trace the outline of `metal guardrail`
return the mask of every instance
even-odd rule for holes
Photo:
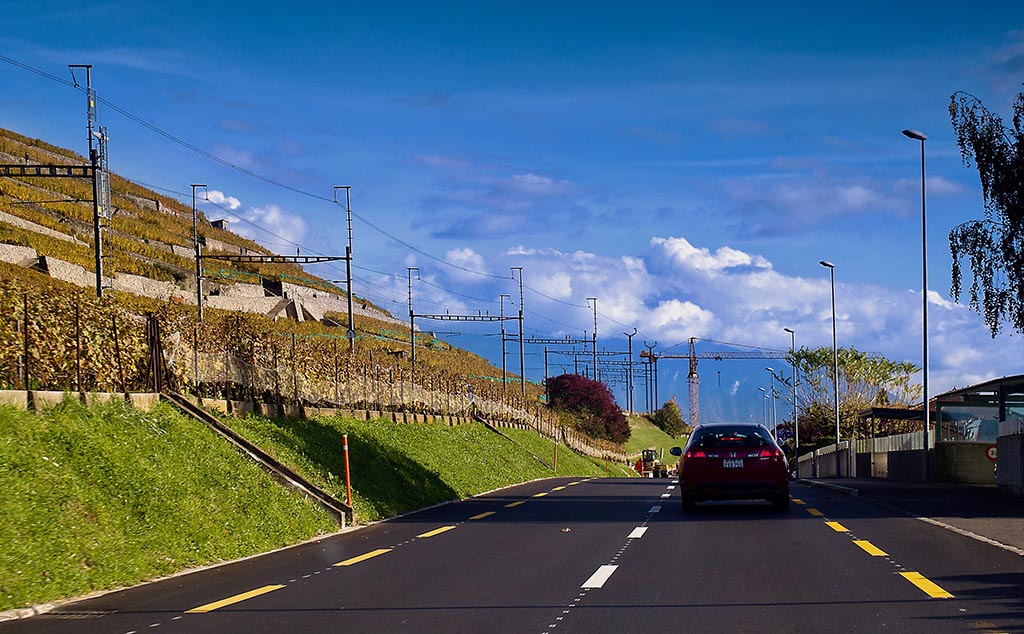
[[[298,490],[316,502],[334,518],[343,529],[347,521],[353,521],[353,508],[311,483],[227,426],[219,420],[181,395],[169,392],[162,392],[161,397],[188,415],[205,424],[230,442],[252,459],[280,482]]]

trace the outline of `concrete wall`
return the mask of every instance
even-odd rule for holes
[[[22,266],[31,266],[36,260],[38,256],[36,252],[33,248],[16,245],[6,244],[0,244],[0,261]]]
[[[54,238],[84,246],[86,243],[69,234],[60,232],[5,212],[0,212],[0,222],[45,235]]]
[[[931,477],[932,481],[966,484],[985,484],[990,485],[995,482],[994,471],[997,462],[987,456],[988,449],[995,443],[960,442],[943,442],[936,444],[934,451],[934,464],[935,468]]]
[[[1024,434],[1001,435],[997,440],[998,460],[998,470],[996,483],[999,488],[1015,495],[1024,496]]]
[[[46,268],[50,276],[56,279],[80,286],[95,286],[96,280],[95,272],[87,271],[84,267],[44,255]],[[105,278],[105,284],[109,282],[109,278]]]
[[[922,450],[914,449],[912,450],[893,451],[881,454],[886,462],[887,479],[894,481],[909,482],[923,482],[923,461]],[[929,459],[932,459],[931,452],[929,452]],[[933,468],[929,473],[934,473]]]
[[[8,405],[20,410],[28,410],[30,405],[36,412],[58,405],[67,398],[88,404],[106,403],[125,400],[125,393],[93,392],[81,393],[75,392],[43,391],[0,390],[0,405]],[[127,399],[136,410],[143,411],[150,411],[159,400],[159,393],[130,393]]]
[[[194,303],[194,293],[186,292],[175,283],[157,280],[132,274],[118,273],[115,277],[112,285],[115,290],[160,299],[166,301],[173,297],[186,302],[190,300]]]
[[[800,478],[871,477],[909,482],[918,482],[923,480],[922,452],[917,450],[877,451],[873,453],[861,452],[856,454],[851,465],[851,458],[843,441],[838,452],[830,446],[801,456],[798,462],[798,474]]]

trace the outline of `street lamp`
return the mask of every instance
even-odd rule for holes
[[[797,463],[797,468],[799,468],[799,435],[798,412],[796,385],[796,369],[795,346],[795,331],[785,326],[784,331],[791,334],[791,347],[790,351],[791,355],[792,371],[793,405],[794,441],[794,459]]]
[[[927,136],[921,132],[909,129],[903,129],[902,134],[910,139],[920,141],[921,155],[921,219],[922,241],[922,365],[923,387],[923,473],[925,482],[929,481],[928,447],[930,420],[928,377],[929,372],[928,349],[927,310],[928,306],[927,261],[927,253],[925,167],[925,143]]]
[[[776,400],[774,382],[776,377],[773,368],[765,367],[765,370],[769,372],[771,377],[771,411],[772,431],[776,441],[778,440],[777,429],[777,419]]]
[[[768,424],[767,415],[767,402],[768,396],[766,390],[762,387],[757,388],[762,392],[763,400],[762,399],[763,421],[763,425],[767,428]]]
[[[833,367],[834,401],[835,431],[836,478],[840,477],[839,468],[839,453],[840,427],[838,368],[838,359],[836,337],[835,283],[834,280],[834,264],[830,262],[822,260],[819,264],[829,269],[831,286],[832,329],[833,347]]]

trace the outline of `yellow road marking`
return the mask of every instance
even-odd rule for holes
[[[393,549],[389,548],[382,548],[339,562],[332,565],[335,566],[349,566],[389,552]]]
[[[580,482],[581,481],[578,481],[569,483],[568,484],[567,486],[574,486],[579,484]]]
[[[419,538],[427,538],[435,536],[454,529],[457,527],[453,525],[447,525],[424,533],[416,536]]]
[[[823,516],[823,513],[818,510],[814,508],[808,508],[806,509],[809,514],[813,516]]]
[[[540,497],[542,497],[548,495],[548,492],[542,492],[531,496],[535,498]]]
[[[854,543],[872,556],[887,556],[887,553],[877,547],[867,540],[854,540]]]
[[[837,532],[848,532],[848,529],[840,523],[835,521],[830,521],[825,524]]]
[[[253,590],[194,608],[186,611],[186,613],[205,613],[255,597],[285,587],[284,585],[268,585]]]
[[[799,505],[804,505],[807,503],[806,502],[800,499],[794,498],[793,497],[792,502]]]
[[[525,503],[525,500],[520,500],[522,501],[518,501],[510,503],[506,505],[505,504],[505,508],[513,508],[517,506],[521,505]]]
[[[899,574],[915,585],[931,598],[953,598],[954,596],[933,582],[916,572],[901,572]]]
[[[558,491],[563,490],[567,487],[563,486],[559,486],[554,488],[550,491]]]
[[[484,512],[469,518],[471,520],[480,520],[495,514],[495,511],[487,511],[489,512]]]

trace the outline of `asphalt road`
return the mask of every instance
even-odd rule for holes
[[[0,624],[0,634],[64,632],[114,634],[185,633],[445,632],[527,633],[778,632],[1024,632],[1024,557],[895,513],[864,500],[794,483],[792,509],[781,514],[762,503],[711,503],[685,515],[671,480],[586,480],[552,479],[433,509],[277,553],[71,604],[44,615]]]

